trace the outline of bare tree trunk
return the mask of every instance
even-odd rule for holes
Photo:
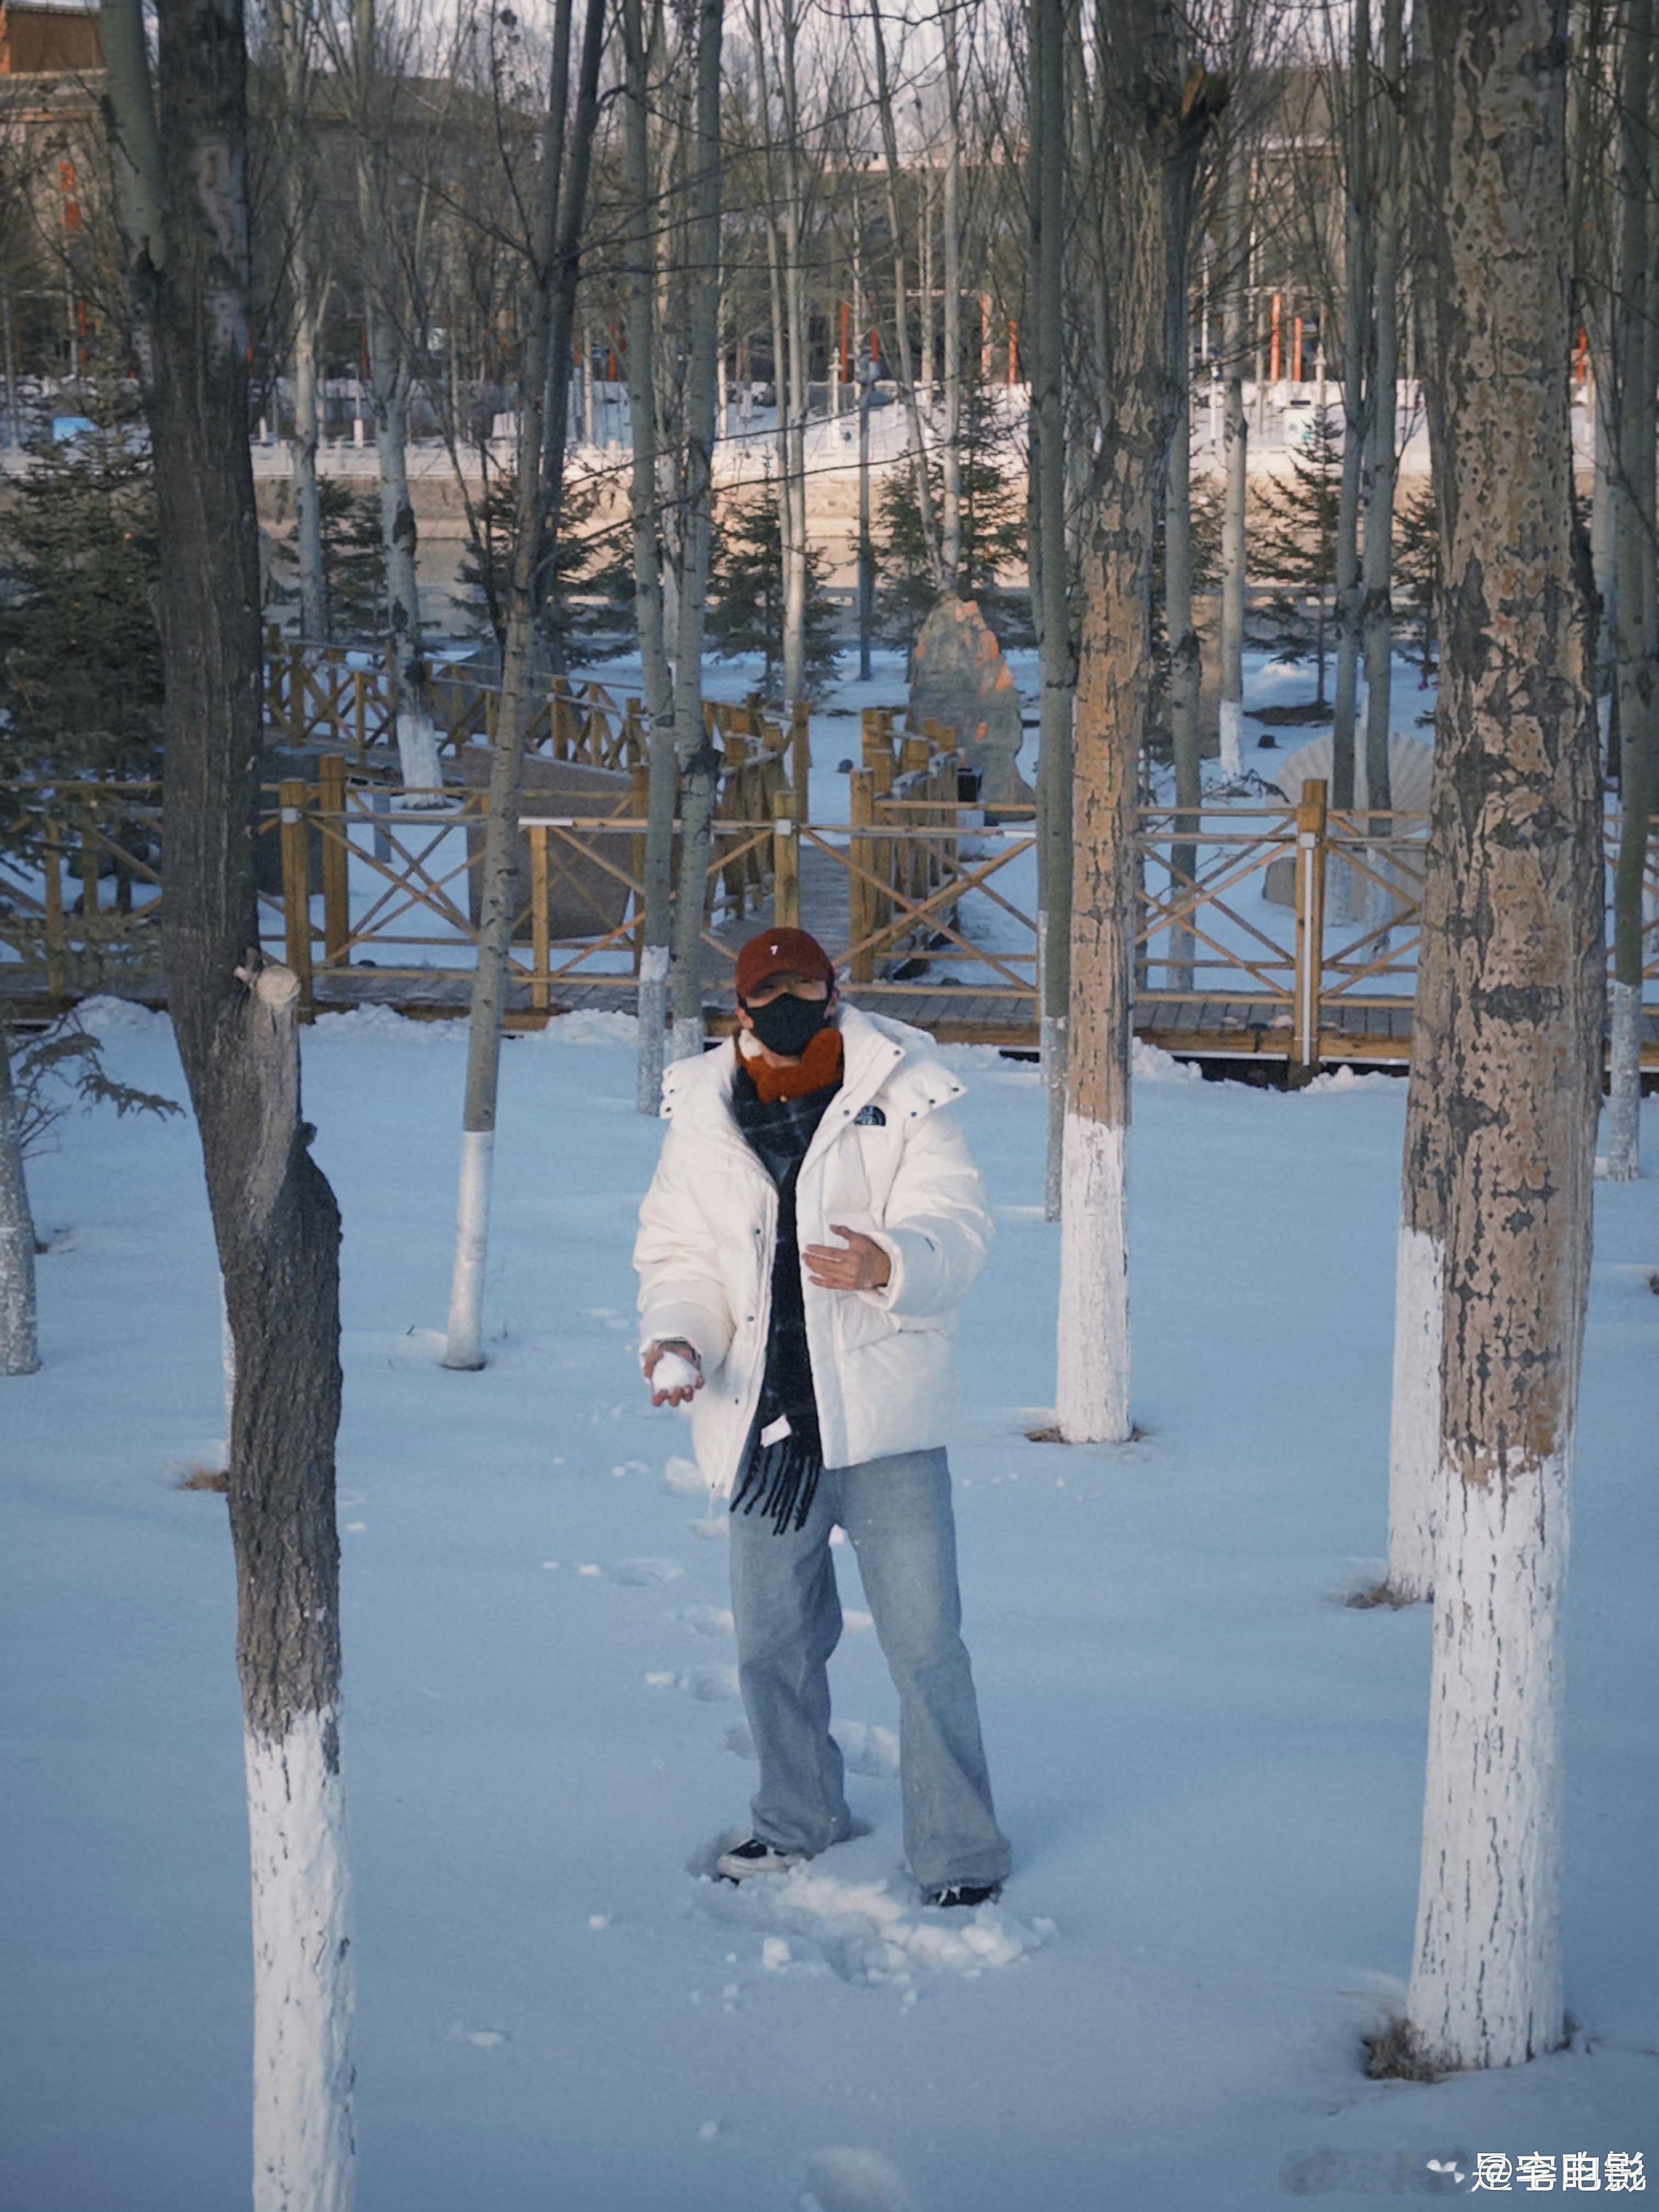
[[[1243,663],[1247,580],[1248,418],[1243,398],[1248,263],[1248,169],[1235,132],[1230,133],[1226,195],[1228,268],[1224,312],[1224,489],[1221,551],[1219,732],[1219,764],[1224,778],[1236,778],[1243,770]]]
[[[108,76],[108,108],[131,167],[148,157],[158,167],[124,208],[134,305],[143,331],[163,562],[157,590],[166,683],[165,951],[173,1024],[197,1119],[236,1363],[228,1499],[239,1588],[237,1651],[245,1718],[254,1932],[254,2203],[257,2212],[347,2212],[353,2186],[349,1958],[339,1738],[340,1650],[333,1459],[339,1412],[337,1207],[312,1156],[301,1108],[296,981],[286,969],[260,969],[252,830],[258,808],[261,676],[258,537],[246,427],[246,53],[238,0],[163,0],[159,11],[159,131],[151,104],[138,0],[106,0],[105,20],[125,16],[107,49],[128,64]]]
[[[385,316],[370,307],[369,349],[380,484],[382,544],[386,562],[388,639],[400,773],[406,792],[432,793],[441,788],[442,775],[430,702],[419,605],[416,554],[417,528],[407,476],[407,429],[410,380],[406,346]]]
[[[638,999],[637,1105],[641,1112],[654,1115],[659,1111],[669,994],[673,826],[676,786],[672,687],[665,641],[663,586],[659,519],[655,299],[657,282],[656,204],[649,167],[647,59],[641,0],[623,0],[622,16],[625,70],[624,154],[631,235],[628,284],[628,386],[632,439],[631,512],[635,601],[644,681],[648,758],[648,817],[645,850]]]
[[[1033,291],[1029,319],[1033,351],[1030,422],[1034,519],[1030,562],[1041,678],[1038,790],[1040,889],[1039,980],[1042,1060],[1046,1093],[1045,1218],[1059,1221],[1061,1206],[1071,925],[1073,736],[1076,670],[1071,629],[1066,517],[1066,434],[1064,379],[1064,244],[1066,161],[1065,0],[1036,0],[1031,10],[1031,180]]]
[[[1446,1106],[1450,1131],[1441,1406],[1443,1517],[1436,1538],[1434,1654],[1419,1903],[1408,2002],[1408,2038],[1428,2062],[1451,2069],[1515,2064],[1564,2039],[1559,1903],[1562,1788],[1557,1622],[1564,1583],[1586,1285],[1603,995],[1598,772],[1572,555],[1565,121],[1565,0],[1428,0],[1438,161],[1432,244],[1449,477],[1443,490],[1447,613],[1435,790],[1436,860],[1445,869],[1449,1010]]]
[[[1392,805],[1389,750],[1391,720],[1393,528],[1397,477],[1398,291],[1402,225],[1401,104],[1405,96],[1401,0],[1383,0],[1381,83],[1372,104],[1375,175],[1373,344],[1360,613],[1366,684],[1365,760],[1367,801],[1377,834],[1387,836]],[[1373,854],[1370,865],[1379,871],[1384,865]]]
[[[458,1221],[445,1366],[469,1370],[483,1367],[483,1307],[502,1018],[506,1009],[507,960],[515,915],[513,854],[518,826],[524,732],[532,683],[536,605],[544,546],[544,411],[550,387],[561,410],[568,388],[568,347],[603,42],[604,0],[587,0],[568,176],[563,155],[569,64],[571,0],[556,0],[548,110],[542,146],[532,252],[532,310],[518,394],[518,501],[515,544],[480,884],[480,919],[470,1027]]]
[[[893,256],[894,301],[893,305],[894,358],[889,365],[897,382],[907,414],[915,491],[923,541],[936,592],[945,590],[939,529],[928,465],[926,430],[919,407],[909,336],[906,262],[897,182],[902,173],[879,0],[869,0],[877,80],[877,108],[887,168],[886,191]]]
[[[1336,550],[1335,608],[1337,645],[1330,801],[1334,811],[1350,811],[1356,802],[1355,754],[1361,619],[1361,576],[1358,532],[1374,381],[1371,375],[1374,211],[1371,197],[1369,129],[1371,99],[1369,6],[1361,3],[1352,12],[1352,43],[1343,117],[1346,219],[1343,410],[1344,435]],[[1351,897],[1350,879],[1341,888]]]
[[[417,528],[407,476],[407,423],[411,373],[408,334],[391,309],[393,252],[387,240],[391,185],[382,165],[393,121],[376,99],[380,63],[377,47],[376,0],[354,0],[351,67],[356,134],[359,226],[365,265],[365,317],[379,472],[382,550],[385,562],[387,648],[401,778],[407,792],[436,793],[442,781],[423,653],[417,579]]]
[[[34,1229],[24,1173],[19,1117],[11,1073],[9,1042],[3,1012],[0,1011],[0,1376],[30,1374],[39,1370]]]
[[[1449,863],[1431,835],[1427,853],[1412,1027],[1411,1065],[1402,1161],[1401,1217],[1396,1252],[1389,1454],[1388,1593],[1398,1603],[1423,1601],[1433,1595],[1435,1525],[1441,1501],[1441,1382],[1446,1227],[1452,1134],[1447,1085],[1452,1044],[1449,1030],[1450,948],[1447,930]],[[1437,374],[1425,383],[1431,481],[1437,494],[1443,533],[1452,462],[1446,447],[1443,395]],[[1412,132],[1415,186],[1420,203],[1431,206],[1437,185],[1425,143],[1426,118],[1418,115]],[[1431,360],[1444,353],[1437,288],[1429,283],[1425,302]],[[1443,631],[1443,608],[1437,603],[1431,619]],[[1437,747],[1434,773],[1443,774],[1446,758]]]
[[[292,356],[295,431],[290,447],[301,636],[309,641],[325,641],[331,635],[324,566],[318,454],[320,436],[319,353],[323,291],[308,165],[302,154],[309,78],[308,31],[304,0],[278,0],[273,13],[283,82],[289,242],[289,283],[295,313]]]
[[[942,331],[944,350],[942,437],[941,441],[940,563],[942,591],[952,594],[959,590],[962,558],[962,459],[960,446],[962,416],[961,246],[961,74],[956,11],[947,7],[940,15],[947,110],[947,138],[942,191],[943,274]]]
[[[702,663],[711,532],[712,471],[720,318],[719,252],[722,195],[720,113],[723,0],[698,0],[696,123],[693,143],[692,220],[688,230],[689,316],[682,513],[683,554],[675,687],[675,725],[682,795],[680,870],[674,922],[674,1058],[696,1057],[704,1048],[702,959],[705,894],[720,756],[704,726]]]
[[[1183,81],[1170,0],[1127,0],[1098,30],[1097,93],[1106,111],[1110,149],[1097,281],[1113,289],[1092,517],[1083,562],[1084,606],[1076,720],[1076,822],[1067,1092],[1064,1138],[1057,1425],[1066,1442],[1121,1441],[1130,1434],[1126,1195],[1138,769],[1150,708],[1153,538],[1158,495],[1182,398],[1173,359],[1182,320],[1197,163],[1225,87],[1197,70]]]
[[[782,676],[785,706],[791,709],[806,696],[805,628],[808,575],[808,552],[805,440],[810,402],[805,186],[797,58],[799,17],[793,0],[781,0],[781,83],[785,161],[782,289],[787,368],[788,410],[783,440],[783,474],[779,493],[784,520]]]
[[[785,599],[783,652],[786,667],[789,654],[790,585],[794,571],[796,511],[793,462],[793,365],[792,341],[793,325],[788,296],[790,249],[787,240],[787,211],[769,215],[765,226],[776,396],[775,442],[780,546]],[[769,641],[764,676],[769,683],[773,673]],[[763,64],[757,58],[757,72],[763,82]],[[785,187],[774,187],[776,198],[782,198]]]
[[[1448,1029],[1450,950],[1446,935],[1447,862],[1437,847],[1429,853],[1413,1018],[1412,1054],[1402,1166],[1401,1218],[1396,1257],[1389,1459],[1388,1590],[1396,1602],[1419,1602],[1433,1594],[1435,1531],[1441,1462],[1440,1403],[1445,1242],[1451,1134],[1446,1086],[1451,1044]]]
[[[1629,0],[1626,19],[1620,170],[1619,386],[1619,462],[1613,501],[1618,577],[1615,637],[1621,824],[1615,878],[1608,1135],[1606,1172],[1612,1181],[1635,1181],[1640,1175],[1640,1048],[1644,878],[1652,814],[1659,799],[1659,605],[1656,605],[1656,384],[1659,382],[1659,347],[1655,343],[1659,293],[1654,277],[1654,0]]]
[[[1184,292],[1178,304],[1179,328],[1173,368],[1182,390],[1180,411],[1170,442],[1164,504],[1164,612],[1169,654],[1169,707],[1177,804],[1196,811],[1201,800],[1199,714],[1201,674],[1200,642],[1194,625],[1192,566],[1190,368],[1189,307]],[[1196,811],[1182,817],[1176,825],[1182,835],[1172,848],[1172,896],[1181,898],[1184,883],[1196,873],[1197,846],[1190,841],[1202,824]],[[1191,992],[1194,985],[1194,936],[1184,923],[1170,929],[1169,981],[1171,989]]]

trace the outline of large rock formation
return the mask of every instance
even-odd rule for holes
[[[927,616],[913,653],[908,726],[919,733],[929,719],[954,730],[963,765],[980,774],[980,798],[989,806],[1029,803],[1032,795],[1015,765],[1022,737],[1019,695],[996,639],[974,602],[951,597],[941,599]]]

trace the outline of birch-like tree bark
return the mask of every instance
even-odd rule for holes
[[[630,512],[636,612],[644,681],[648,767],[647,823],[644,860],[638,999],[636,1103],[641,1112],[654,1115],[659,1111],[668,1009],[676,768],[672,684],[665,647],[659,512],[655,298],[659,281],[656,198],[651,179],[648,48],[641,0],[623,0],[621,21],[624,51],[623,122],[625,179],[629,216],[627,372],[632,443]]]
[[[942,193],[942,262],[943,415],[940,450],[940,567],[942,591],[948,594],[958,592],[962,555],[962,395],[961,264],[962,76],[957,10],[948,6],[939,14],[946,104],[946,134]],[[931,379],[931,359],[925,363],[924,374]]]
[[[1354,806],[1358,687],[1362,625],[1359,527],[1374,382],[1371,374],[1374,214],[1370,181],[1370,123],[1371,112],[1369,0],[1358,0],[1352,12],[1349,68],[1345,74],[1334,64],[1331,77],[1340,100],[1345,204],[1343,414],[1344,434],[1335,555],[1334,611],[1337,634],[1330,799],[1334,810],[1348,812]],[[1338,897],[1352,895],[1350,872],[1343,868]]]
[[[1634,1181],[1640,1174],[1640,1063],[1645,873],[1652,814],[1659,800],[1659,610],[1656,592],[1656,386],[1659,381],[1656,322],[1659,293],[1652,263],[1659,236],[1655,219],[1654,0],[1629,0],[1625,16],[1618,185],[1620,227],[1618,296],[1613,317],[1619,334],[1618,464],[1613,500],[1618,581],[1613,628],[1620,740],[1620,835],[1614,882],[1610,1076],[1606,1173],[1612,1181]]]
[[[1449,1006],[1451,947],[1446,926],[1450,864],[1437,837],[1449,803],[1437,793],[1432,798],[1412,1028],[1412,1052],[1402,1161],[1401,1216],[1396,1255],[1389,1448],[1388,1594],[1395,1603],[1420,1602],[1433,1595],[1435,1528],[1442,1498],[1440,1401],[1446,1227],[1453,1137],[1447,1084],[1450,1063]],[[1425,384],[1431,477],[1439,501],[1443,538],[1452,462],[1445,438],[1443,380],[1431,374]],[[1438,185],[1431,150],[1425,144],[1425,117],[1413,113],[1413,184],[1421,205],[1431,207]],[[1444,356],[1439,289],[1431,283],[1425,304],[1431,361]],[[1449,772],[1449,755],[1437,747],[1433,775],[1441,779]],[[1436,608],[1437,629],[1443,624],[1443,609]]]
[[[139,0],[106,0],[108,109],[128,179],[122,218],[142,349],[164,561],[157,587],[165,676],[164,948],[173,1026],[198,1126],[235,1364],[228,1501],[238,1583],[237,1655],[244,1712],[254,1935],[253,2201],[257,2212],[348,2212],[353,2189],[351,1993],[339,1735],[340,1649],[334,1470],[340,1400],[337,1206],[312,1156],[301,1103],[296,980],[286,969],[260,967],[252,832],[258,802],[262,658],[257,526],[247,434],[246,64],[240,0],[161,0],[156,106],[153,107]]]
[[[1170,442],[1164,501],[1164,614],[1169,656],[1169,712],[1177,805],[1195,811],[1201,801],[1200,737],[1200,648],[1194,616],[1191,484],[1190,337],[1188,305],[1184,292],[1176,307],[1179,321],[1173,368],[1180,386],[1180,411]],[[1197,870],[1197,846],[1191,841],[1202,823],[1196,811],[1181,816],[1176,826],[1182,834],[1171,848],[1172,896],[1179,901]],[[1170,982],[1172,990],[1193,989],[1194,936],[1184,923],[1171,929]]]
[[[1573,558],[1565,113],[1567,46],[1565,0],[1427,0],[1438,165],[1431,229],[1447,471],[1443,492],[1446,618],[1437,732],[1435,855],[1446,877],[1449,999],[1446,1109],[1449,1132],[1432,1680],[1419,1900],[1407,2009],[1407,2038],[1428,2063],[1450,2069],[1510,2065],[1559,2045],[1565,2036],[1559,1915],[1562,1797],[1559,1618],[1565,1577],[1585,1298],[1604,994],[1599,775]]]
[[[705,895],[720,755],[704,724],[702,664],[711,539],[713,453],[715,431],[720,319],[720,242],[723,181],[720,102],[724,0],[698,0],[696,102],[690,187],[693,212],[687,231],[687,379],[684,422],[681,524],[682,556],[675,675],[675,729],[680,780],[682,822],[679,875],[674,918],[673,1051],[675,1059],[700,1055],[704,1040],[702,963]]]
[[[39,1370],[34,1226],[25,1181],[19,1114],[12,1077],[8,1033],[3,1012],[0,1011],[0,1376],[22,1376]]]
[[[1381,819],[1371,825],[1386,836],[1392,806],[1389,746],[1391,726],[1393,531],[1398,469],[1397,457],[1399,286],[1403,218],[1401,104],[1407,93],[1403,52],[1403,0],[1382,0],[1381,76],[1370,106],[1374,174],[1372,342],[1360,610],[1365,681],[1365,755],[1367,807]]]
[[[544,410],[550,392],[561,428],[569,370],[568,354],[603,44],[605,0],[586,0],[578,88],[567,166],[565,153],[572,0],[556,0],[548,105],[541,149],[531,242],[532,285],[528,332],[518,390],[518,501],[507,621],[480,879],[480,918],[471,1014],[455,1251],[444,1365],[468,1370],[483,1366],[483,1312],[502,1018],[506,1009],[507,960],[515,916],[513,857],[519,819],[524,739],[532,685],[537,591],[549,522],[544,465]]]
[[[387,155],[398,121],[392,101],[383,95],[376,0],[355,0],[350,75],[356,137],[359,240],[364,263],[365,318],[379,477],[381,543],[385,562],[386,641],[401,778],[407,792],[436,793],[442,781],[422,640],[417,575],[417,525],[407,478],[408,410],[412,381],[411,342],[398,244],[392,235],[395,183]],[[415,249],[417,253],[424,215],[416,215]]]
[[[1396,1254],[1389,1454],[1388,1593],[1395,1603],[1419,1602],[1431,1595],[1434,1578],[1434,1534],[1440,1490],[1440,1399],[1446,1220],[1451,1158],[1451,1127],[1447,1090],[1451,1042],[1448,1030],[1450,949],[1447,934],[1448,861],[1433,839],[1428,856],[1413,1017],[1411,1065],[1402,1165],[1401,1218]]]
[[[320,439],[319,346],[324,286],[312,185],[313,166],[306,149],[311,27],[307,0],[276,0],[271,18],[278,51],[283,100],[284,186],[288,196],[289,278],[294,319],[291,360],[295,432],[290,447],[301,636],[310,642],[326,642],[331,634],[324,567],[318,455]]]
[[[901,169],[885,38],[879,0],[869,0],[876,79],[876,105],[886,167],[886,195],[892,247],[894,349],[888,366],[897,384],[905,409],[911,449],[911,463],[923,544],[935,592],[942,594],[945,586],[939,525],[933,497],[926,431],[918,398],[909,331],[907,255],[904,249],[898,186]]]
[[[1044,1194],[1045,1218],[1060,1219],[1069,991],[1072,866],[1073,724],[1076,678],[1070,607],[1070,559],[1066,527],[1066,422],[1064,374],[1065,228],[1066,198],[1066,0],[1034,0],[1030,13],[1032,283],[1028,323],[1032,355],[1030,411],[1032,507],[1030,568],[1041,682],[1037,810],[1041,872],[1039,925],[1040,1038],[1047,1107]]]
[[[810,405],[810,373],[806,257],[808,210],[799,82],[799,16],[794,0],[780,0],[780,50],[785,185],[783,295],[788,400],[781,508],[787,515],[784,544],[782,677],[785,708],[791,710],[806,696],[805,640],[808,569],[805,434]]]
[[[1226,189],[1226,268],[1224,308],[1224,463],[1220,611],[1219,763],[1224,778],[1237,777],[1243,771],[1243,651],[1247,580],[1248,418],[1243,392],[1247,333],[1246,299],[1249,253],[1248,163],[1235,126],[1229,131]]]
[[[1094,281],[1110,294],[1102,417],[1082,567],[1083,613],[1076,714],[1075,831],[1069,1048],[1064,1146],[1056,1425],[1066,1442],[1121,1441],[1130,1434],[1127,1234],[1126,1207],[1138,765],[1150,714],[1154,527],[1161,483],[1182,402],[1174,356],[1182,322],[1198,167],[1205,138],[1225,97],[1224,82],[1181,67],[1174,10],[1167,0],[1128,0],[1097,25],[1097,90],[1107,151]]]
[[[782,573],[781,671],[784,702],[788,708],[805,696],[805,623],[808,573],[805,462],[805,433],[810,406],[810,363],[805,258],[808,216],[805,151],[803,141],[799,58],[800,11],[794,0],[778,0],[772,14],[763,0],[752,0],[750,23],[763,141],[763,216],[777,398],[776,434],[777,492]],[[778,60],[775,88],[768,64],[768,53],[775,46]]]

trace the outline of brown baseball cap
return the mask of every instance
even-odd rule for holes
[[[779,975],[793,974],[823,981],[833,990],[836,980],[834,966],[823,947],[808,933],[791,927],[765,930],[747,941],[739,952],[736,964],[735,984],[738,997],[747,999]]]

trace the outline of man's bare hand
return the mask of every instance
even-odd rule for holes
[[[683,1381],[666,1389],[653,1389],[651,1401],[653,1406],[690,1404],[696,1391],[704,1386],[700,1358],[695,1348],[685,1340],[671,1340],[653,1342],[647,1351],[642,1361],[644,1376],[649,1382],[665,1356],[672,1355],[685,1362],[695,1372],[695,1379],[688,1386]]]
[[[887,1251],[872,1237],[841,1224],[830,1224],[831,1233],[846,1240],[846,1249],[813,1244],[804,1249],[802,1257],[812,1282],[817,1286],[842,1291],[876,1291],[885,1286],[891,1278],[891,1263]]]

